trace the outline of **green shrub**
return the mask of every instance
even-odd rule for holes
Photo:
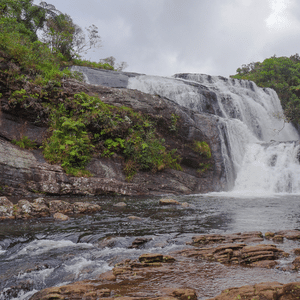
[[[258,86],[271,88],[276,91],[283,107],[285,116],[283,117],[284,121],[297,123],[300,124],[300,56],[296,54],[289,57],[276,57],[275,55],[266,59],[262,62],[253,62],[247,65],[242,65],[242,67],[237,69],[237,74],[230,77],[234,78],[254,81]]]
[[[52,136],[43,143],[43,152],[46,159],[52,163],[61,163],[61,165],[68,174],[77,175],[89,175],[89,173],[85,171],[85,166],[90,160],[93,147],[89,138],[86,127],[81,118],[73,116],[71,112],[68,112],[63,104],[60,104],[56,110],[52,108],[51,121]]]
[[[211,151],[209,146],[205,141],[199,142],[201,141],[194,141],[193,150],[199,153],[205,157],[207,158],[211,158]]]
[[[13,139],[11,142],[16,145],[20,147],[20,148],[27,149],[34,149],[38,146],[37,145],[35,141],[31,141],[27,136],[25,136],[19,140],[17,140]]]
[[[73,65],[89,67],[94,68],[104,69],[109,70],[114,70],[113,66],[107,63],[103,63],[99,62],[100,63],[93,62],[86,60],[77,59],[73,59],[72,62]]]
[[[162,170],[167,167],[181,169],[179,163],[180,157],[175,154],[176,150],[168,151],[164,145],[164,140],[158,137],[155,128],[155,124],[145,116],[126,107],[117,107],[103,103],[98,97],[90,96],[82,92],[74,95],[74,98],[68,98],[62,103],[58,105],[52,104],[47,105],[51,111],[51,121],[52,135],[43,145],[45,158],[50,162],[57,163],[61,163],[66,172],[74,175],[76,170],[83,171],[85,167],[90,160],[93,152],[99,152],[99,155],[109,157],[115,154],[123,156],[125,160],[125,164],[124,171],[128,179],[131,179],[138,170],[150,170],[154,172]]]
[[[178,129],[178,121],[180,117],[179,116],[175,114],[171,114],[171,124],[169,128],[170,131],[173,132],[177,133]]]
[[[199,166],[200,168],[196,171],[199,171],[197,172],[201,174],[204,173],[212,167],[212,164],[210,163],[200,163]]]

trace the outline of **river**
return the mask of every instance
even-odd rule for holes
[[[300,220],[299,195],[279,194],[275,196],[255,197],[239,197],[229,193],[215,193],[204,195],[178,196],[172,197],[180,202],[188,202],[190,207],[158,205],[160,197],[108,197],[80,198],[80,201],[92,201],[102,206],[103,210],[95,215],[85,215],[72,218],[66,222],[55,221],[50,218],[25,221],[11,221],[1,223],[0,232],[0,299],[27,299],[38,290],[52,286],[65,284],[85,279],[94,279],[100,274],[112,268],[114,264],[126,258],[136,258],[145,252],[168,253],[188,247],[186,243],[196,234],[211,233],[230,233],[252,231],[273,232],[285,229],[298,229]],[[192,279],[186,284],[201,291],[205,299],[216,295],[226,288],[265,281],[278,281],[284,283],[300,280],[300,275],[296,272],[285,272],[281,270],[268,270],[236,267],[230,268],[202,262],[202,276],[206,275],[204,284]],[[132,242],[137,237],[144,237],[152,239],[139,249],[131,249]],[[125,202],[127,207],[117,207],[113,205],[121,201]],[[286,258],[281,261],[282,265],[287,264],[293,258]],[[129,220],[130,216],[139,216],[142,220]],[[78,201],[78,198],[58,198],[70,201]],[[288,250],[291,244],[285,242],[284,246]],[[224,268],[222,275],[220,275],[220,268]]]

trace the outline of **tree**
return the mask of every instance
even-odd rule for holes
[[[73,36],[75,32],[75,26],[72,21],[71,17],[66,14],[61,14],[54,17],[48,18],[45,24],[44,30],[41,38],[42,42],[47,43],[52,53],[60,53],[64,56],[69,60],[72,58],[72,52]]]
[[[251,63],[248,65],[244,65],[240,68],[237,69],[237,74],[230,77],[239,79],[252,80],[259,86],[273,88],[277,93],[280,99],[285,115],[285,119],[300,124],[300,56],[297,54],[289,57],[276,57],[275,55],[270,58],[266,59],[262,62]]]
[[[99,35],[97,26],[92,25],[87,28],[86,29],[88,33],[88,40],[86,40],[86,36],[83,30],[79,26],[75,24],[70,16],[66,14],[58,13],[60,14],[53,14],[48,17],[44,27],[42,37],[42,41],[48,44],[52,52],[59,52],[65,56],[69,60],[79,57],[83,53],[87,53],[88,49],[99,47],[101,46],[101,39]],[[51,5],[52,12],[55,7]],[[45,2],[43,2],[43,6],[45,7]]]
[[[126,62],[122,62],[118,64],[115,64],[116,59],[114,58],[116,57],[111,56],[100,60],[101,63],[107,63],[112,66],[115,70],[120,71],[122,71],[129,66],[128,65]]]
[[[33,0],[0,0],[0,17],[16,21],[20,25],[22,25],[18,27],[20,33],[30,36],[31,41],[35,41],[38,40],[37,31],[43,27],[46,19],[46,14],[44,9],[33,4]],[[6,25],[9,23],[7,20]]]

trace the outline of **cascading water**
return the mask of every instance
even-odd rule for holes
[[[299,143],[285,143],[289,141],[295,141],[299,139],[299,135],[292,125],[284,122],[281,117],[283,113],[281,105],[276,92],[271,89],[258,88],[253,82],[198,74],[178,74],[171,78],[165,78],[153,76],[138,76],[129,79],[128,88],[139,90],[146,93],[156,94],[170,99],[181,105],[199,112],[208,112],[219,116],[219,130],[222,143],[222,152],[225,166],[226,178],[232,190],[238,193],[249,191],[257,191],[265,193],[291,192],[296,193],[300,192]]]

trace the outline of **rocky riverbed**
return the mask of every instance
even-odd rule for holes
[[[147,253],[134,260],[128,259],[116,264],[112,270],[102,274],[93,280],[83,281],[57,287],[47,288],[35,294],[29,299],[36,300],[61,299],[112,299],[116,298],[121,299],[175,299],[186,300],[207,299],[203,293],[205,281],[201,283],[201,278],[209,275],[209,267],[204,271],[199,263],[203,260],[209,261],[212,268],[217,268],[220,263],[225,264],[227,268],[276,268],[281,271],[296,272],[300,267],[300,248],[295,248],[288,252],[280,249],[285,240],[293,240],[296,247],[300,238],[300,232],[293,229],[274,233],[270,232],[264,235],[260,232],[249,232],[223,235],[219,234],[212,234],[195,236],[190,243],[194,247],[166,255],[155,253]],[[266,282],[240,287],[230,287],[211,300],[244,299],[252,300],[297,299],[300,295],[300,281],[286,284],[275,282]],[[295,257],[289,264],[282,267],[280,263],[280,258],[286,258],[290,256]],[[227,273],[224,268],[219,267],[219,277]],[[278,245],[271,244],[270,240]]]
[[[198,195],[180,197],[132,198],[122,197],[78,198],[42,197],[34,199],[9,199],[2,196],[0,210],[2,218],[0,230],[0,276],[1,280],[0,299],[109,299],[119,297],[127,299],[159,299],[163,298],[188,300],[193,299],[297,299],[300,282],[298,271],[300,267],[300,231],[292,228],[297,228],[298,214],[295,208],[298,201],[297,197],[253,199],[234,199],[211,196]],[[55,218],[56,213],[66,216],[65,222]]]

